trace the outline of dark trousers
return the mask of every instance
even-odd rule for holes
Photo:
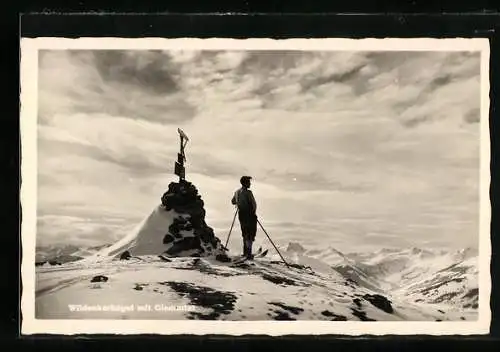
[[[239,212],[239,219],[242,233],[243,241],[243,255],[247,257],[251,257],[252,253],[252,246],[256,236],[257,226],[257,218],[255,214],[246,214]]]
[[[252,256],[252,252],[253,240],[248,240],[244,238],[243,241],[243,255],[246,257],[250,257]]]

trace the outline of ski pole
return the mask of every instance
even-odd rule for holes
[[[280,256],[282,260],[286,265],[288,267],[290,266],[285,260],[278,249],[275,245],[266,231],[263,226],[257,218],[257,221],[260,226],[270,241],[272,245],[273,245],[277,252]]]
[[[225,246],[226,250],[227,248],[227,247],[231,233],[235,222],[236,216],[238,212],[238,207],[235,212],[231,226],[228,234]]]

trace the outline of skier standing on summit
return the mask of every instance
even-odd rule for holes
[[[251,176],[242,176],[240,180],[242,187],[235,192],[231,202],[232,204],[237,206],[238,210],[238,216],[241,228],[243,240],[243,255],[248,259],[253,259],[252,246],[255,239],[257,228],[257,220],[256,209],[257,207],[255,199],[251,190],[249,189],[251,185]]]

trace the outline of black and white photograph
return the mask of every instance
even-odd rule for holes
[[[400,40],[350,40],[246,41],[216,39],[180,42],[173,40],[119,40],[38,38],[25,41],[21,64],[21,87],[23,246],[23,312],[26,330],[42,332],[54,329],[129,329],[140,320],[143,332],[178,332],[198,326],[206,333],[228,332],[233,326],[238,333],[276,331],[328,333],[425,332],[479,333],[488,330],[490,317],[489,220],[488,41],[468,39]]]

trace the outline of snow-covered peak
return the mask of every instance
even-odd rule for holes
[[[183,181],[179,183],[172,182],[167,192],[161,198],[162,204],[156,206],[150,214],[133,230],[116,243],[86,258],[85,262],[108,260],[118,256],[164,255],[171,256],[192,256],[201,257],[209,255],[223,255],[224,252],[220,241],[215,235],[212,228],[205,223],[205,215],[204,204],[195,186],[189,182]]]
[[[294,252],[299,253],[304,253],[305,251],[305,249],[300,243],[296,242],[290,242],[287,247],[286,251],[290,253]]]

